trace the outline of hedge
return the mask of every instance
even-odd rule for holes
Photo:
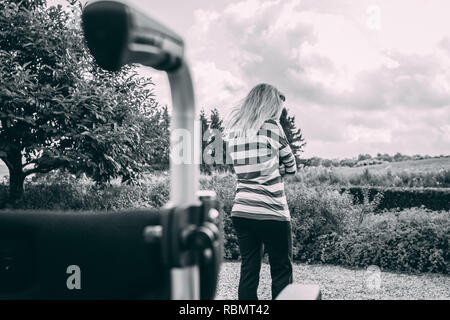
[[[387,209],[403,209],[423,206],[431,210],[443,210],[447,211],[450,210],[450,188],[396,188],[392,187],[388,188],[384,187],[353,187],[341,188],[341,192],[347,192],[354,197],[354,203],[362,203],[364,197],[363,195],[364,191],[368,192],[369,198],[371,201],[377,193],[382,192],[383,196],[379,205],[375,210],[380,211]]]
[[[304,255],[308,257],[307,262],[334,264],[352,267],[367,267],[371,265],[376,265],[385,270],[397,271],[413,273],[424,272],[436,272],[448,274],[450,270],[450,212],[432,212],[428,210],[415,208],[395,213],[387,212],[381,215],[368,217],[363,226],[344,234],[331,233],[320,236],[317,240],[308,247]]]

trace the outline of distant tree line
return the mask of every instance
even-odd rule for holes
[[[439,158],[450,157],[442,155],[435,157],[437,156],[421,155],[404,155],[398,152],[392,156],[386,153],[382,154],[378,152],[376,156],[372,156],[369,154],[359,154],[358,157],[342,159],[329,159],[317,157],[303,158],[299,160],[299,164],[306,166],[310,166],[315,167],[319,166],[328,167],[340,167],[344,166],[349,167],[355,167],[392,162],[398,162],[412,160],[418,160],[435,158]]]

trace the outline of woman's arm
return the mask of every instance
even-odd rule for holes
[[[285,135],[284,131],[281,126],[277,123],[279,130],[279,143],[280,147],[279,148],[280,161],[284,166],[285,174],[295,174],[297,171],[297,167],[295,157],[290,147],[287,139]]]

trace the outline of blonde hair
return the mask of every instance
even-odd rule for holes
[[[248,94],[241,103],[238,104],[231,112],[228,120],[226,124],[225,135],[226,137],[237,136],[247,136],[252,135],[258,131],[266,120],[272,120],[278,121],[282,111],[283,106],[284,96],[278,89],[271,85],[263,83],[255,86]]]

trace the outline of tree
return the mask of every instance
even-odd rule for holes
[[[5,1],[3,0],[4,2],[8,2],[13,3],[21,7],[25,8],[29,10],[31,9],[35,9],[46,5],[48,1],[44,0],[9,0]],[[71,1],[72,3],[74,2],[72,1]]]
[[[209,123],[205,112],[203,108],[200,112],[200,118],[199,118],[201,125],[202,148],[202,159],[200,167],[201,172],[207,173],[210,174],[211,172],[210,166],[204,161],[204,156],[206,148],[208,145],[208,135],[207,133],[209,129]]]
[[[404,157],[401,153],[397,152],[393,157],[393,160],[396,162],[402,161],[404,158]]]
[[[321,165],[327,168],[331,167],[332,165],[332,161],[329,159],[323,159],[321,163]]]
[[[71,1],[71,11],[65,11],[61,6],[47,8],[45,1],[8,1],[0,1],[0,158],[7,165],[10,175],[10,198],[14,201],[22,196],[25,177],[35,173],[45,173],[62,168],[72,173],[85,173],[99,183],[108,182],[111,178],[122,177],[133,179],[148,166],[149,158],[145,126],[156,102],[150,89],[151,79],[138,77],[134,67],[125,67],[119,72],[107,72],[96,66],[86,48],[80,25],[81,5],[76,1]]]
[[[224,129],[223,125],[223,121],[220,116],[218,109],[215,108],[211,110],[210,117],[210,123],[209,125],[210,129],[215,130],[215,134],[211,136],[210,141],[209,139],[209,144],[214,144],[215,148],[212,151],[211,157],[215,158],[217,157],[218,161],[214,161],[213,166],[216,170],[227,170],[228,166],[226,163],[226,144],[222,136]]]
[[[289,144],[295,156],[298,164],[300,161],[300,155],[306,145],[301,129],[296,128],[295,120],[295,116],[288,116],[288,109],[284,108],[281,115],[280,119],[280,123],[284,131]]]
[[[134,155],[138,154],[145,158],[145,162],[146,166],[141,168],[142,171],[161,171],[169,169],[170,137],[170,117],[167,106],[162,106],[155,102],[155,105],[144,114],[135,118],[134,123],[140,129],[141,143],[139,143],[135,146]],[[131,174],[126,173],[122,175],[122,183],[134,183],[136,179],[135,174],[139,175],[139,171]]]
[[[223,121],[217,108],[213,108],[210,112],[209,119],[207,116],[203,108],[200,113],[200,118],[202,133],[202,163],[200,167],[202,172],[210,174],[214,170],[227,170],[231,169],[232,165],[226,163],[226,143],[223,139],[222,135],[224,130]]]
[[[223,132],[224,128],[223,125],[223,121],[220,117],[220,116],[219,112],[217,108],[215,108],[211,110],[210,117],[210,128],[212,129],[216,129],[222,132]]]
[[[161,114],[161,122],[159,140],[161,140],[160,148],[159,149],[161,153],[157,155],[161,161],[160,160],[161,166],[164,170],[169,168],[170,146],[170,117],[167,105],[165,105]]]
[[[358,157],[358,161],[362,161],[367,160],[373,159],[372,158],[370,154],[359,154]]]
[[[341,166],[354,167],[356,164],[356,160],[352,159],[351,159],[345,158],[347,159],[342,159],[339,164],[339,166]]]

